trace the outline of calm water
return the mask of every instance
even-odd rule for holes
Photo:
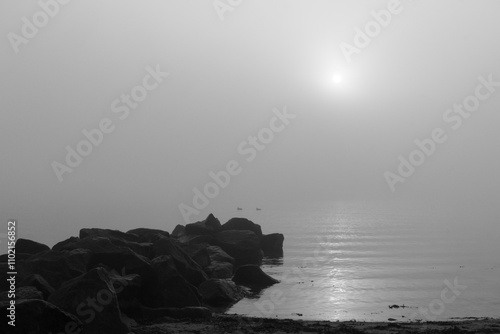
[[[264,271],[282,282],[236,304],[226,313],[234,313],[270,317],[301,319],[386,321],[389,317],[399,320],[440,320],[458,317],[500,317],[500,215],[494,206],[479,208],[465,205],[441,206],[418,204],[375,202],[336,202],[289,208],[240,211],[234,215],[247,217],[262,226],[264,233],[279,232],[285,234],[284,255],[283,259],[267,259],[263,266]],[[392,304],[405,305],[405,308],[388,308]]]

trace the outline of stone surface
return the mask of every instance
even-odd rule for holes
[[[203,301],[209,304],[216,305],[216,306],[221,305],[231,304],[236,302],[244,297],[244,291],[233,282],[231,280],[211,278],[200,285],[199,292],[202,297]]]
[[[216,244],[228,254],[235,259],[237,264],[259,264],[263,258],[263,254],[260,248],[260,240],[253,232],[245,230],[227,230],[215,234]]]
[[[28,334],[35,333],[79,333],[86,334],[80,331],[83,327],[80,320],[74,315],[64,311],[50,303],[39,299],[30,300],[30,299],[16,301],[16,313],[15,332],[12,327],[7,323],[10,319],[4,317],[0,324],[0,331],[3,333],[24,333]],[[9,302],[0,302],[0,308],[3,314],[7,314]]]
[[[16,253],[32,254],[36,254],[45,251],[49,250],[51,249],[47,246],[43,244],[27,239],[19,238],[16,242],[15,246],[16,248]]]
[[[77,250],[60,252],[54,251],[47,251],[40,253],[34,255],[28,259],[17,263],[18,279],[21,281],[31,275],[37,274],[41,276],[47,281],[49,285],[55,289],[59,287],[64,282],[85,273],[90,259],[90,251],[81,249],[75,249]]]
[[[213,234],[221,230],[221,225],[219,220],[212,215],[214,214],[210,214],[205,220],[194,223],[188,224],[186,225],[184,230],[185,234],[192,235],[206,235]]]
[[[260,225],[256,224],[249,220],[245,218],[232,218],[222,226],[222,230],[246,230],[254,232],[259,238],[262,236],[262,232],[261,227]]]
[[[127,325],[123,320],[119,306],[116,292],[113,282],[112,275],[106,268],[95,268],[84,274],[66,282],[49,297],[49,302],[67,312],[75,314],[83,324],[83,333],[98,333],[121,334],[129,333],[129,329]]]
[[[114,238],[129,241],[135,242],[139,241],[139,237],[136,235],[131,233],[127,233],[116,230],[96,228],[82,228],[79,233],[79,238],[82,239],[90,237],[103,237],[111,239]]]
[[[243,265],[238,268],[235,273],[233,277],[233,281],[239,284],[251,287],[267,287],[277,283],[279,283],[279,281],[264,273],[260,267],[255,265]]]
[[[281,256],[283,255],[283,248],[284,238],[283,234],[277,233],[267,235],[263,235],[260,241],[260,246],[266,255],[270,255]]]

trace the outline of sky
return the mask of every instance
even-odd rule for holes
[[[18,235],[52,245],[88,226],[126,230],[141,226],[172,230],[176,225],[202,220],[211,212],[217,215],[240,206],[270,208],[313,201],[422,199],[491,208],[485,215],[499,217],[495,206],[500,197],[499,158],[500,85],[499,2],[494,0],[438,1],[215,0],[185,1],[75,0],[0,1],[0,185],[0,218],[3,224],[10,219],[18,219]]]

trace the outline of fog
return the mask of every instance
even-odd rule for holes
[[[0,6],[0,106],[0,176],[1,180],[0,209],[2,224],[9,219],[18,219],[18,235],[52,245],[88,226],[126,230],[141,226],[171,230],[177,225],[204,219],[208,214],[223,215],[239,206],[268,208],[319,201],[401,199],[424,200],[478,210],[477,223],[499,217],[500,161],[498,153],[500,110],[500,46],[496,37],[500,30],[499,1],[322,1],[318,0],[188,1],[77,0],[66,3],[45,0],[53,12],[46,22],[34,15],[42,10],[39,1],[1,1]],[[67,165],[68,146],[76,152],[79,142],[88,140],[84,132],[94,133],[95,146],[79,148],[88,155],[74,158],[75,168]],[[407,167],[408,177],[399,174],[400,156],[409,161],[412,152],[419,149],[415,140],[428,144],[412,157],[418,166]],[[373,20],[381,31],[366,36],[365,26]],[[24,17],[30,22],[42,20],[36,33],[25,24]],[[466,103],[474,111],[453,111],[454,106]],[[363,48],[356,27],[370,40]],[[209,184],[205,200],[195,197]],[[125,102],[126,95],[140,96],[140,100]],[[219,174],[219,185],[209,173]]]

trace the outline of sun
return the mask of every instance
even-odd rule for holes
[[[342,79],[342,78],[339,74],[335,74],[333,77],[333,81],[336,85],[337,84],[341,83]]]

